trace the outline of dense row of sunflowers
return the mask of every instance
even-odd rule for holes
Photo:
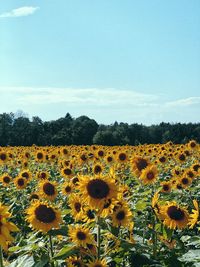
[[[0,221],[0,266],[58,266],[79,267],[86,266],[90,267],[139,266],[197,266],[200,258],[196,256],[191,260],[188,253],[199,251],[200,246],[199,229],[199,209],[200,145],[193,140],[184,145],[176,145],[169,142],[165,144],[115,147],[93,146],[25,147],[0,147],[0,184],[1,188]]]

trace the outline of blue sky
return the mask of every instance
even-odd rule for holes
[[[98,122],[108,124],[118,121],[133,123],[135,122],[147,124],[158,123],[162,121],[171,122],[199,122],[200,104],[200,0],[169,0],[165,1],[155,0],[59,0],[33,0],[1,0],[0,5],[0,95],[1,99],[0,113],[22,110],[31,116],[38,115],[44,120],[56,119],[63,116],[68,112],[75,117],[85,114]]]

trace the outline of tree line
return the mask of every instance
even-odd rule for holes
[[[23,114],[19,115],[12,113],[4,113],[0,115],[0,146],[30,146],[34,144],[39,146],[54,145],[89,145],[93,144],[108,145],[132,145],[156,143],[164,143],[171,141],[174,143],[185,143],[192,139],[193,139],[200,143],[200,123],[174,123],[172,124],[163,122],[157,125],[146,126],[141,124],[135,123],[131,124],[120,122],[121,123],[116,122],[110,125],[98,124],[95,120],[85,116],[81,116],[77,118],[74,118],[68,113],[63,117],[56,120],[47,121],[43,121],[37,116],[33,117],[30,119]]]

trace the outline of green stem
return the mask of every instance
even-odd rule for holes
[[[0,267],[3,267],[3,253],[1,245],[0,246]]]
[[[53,246],[52,237],[50,233],[49,235],[49,239],[50,249],[50,257],[51,261],[54,255],[53,248]],[[51,263],[52,267],[54,267],[54,263],[53,262]]]
[[[99,260],[100,258],[100,250],[101,236],[100,220],[100,219],[98,215],[97,220],[97,256]]]
[[[153,237],[152,235],[153,243],[153,255],[155,259],[157,255],[157,233],[155,228],[156,224],[156,221],[154,213],[153,216]]]

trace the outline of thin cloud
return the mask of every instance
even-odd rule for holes
[[[78,89],[70,88],[32,88],[30,87],[26,88],[22,88],[12,87],[10,88],[0,88],[0,92],[4,90],[4,94],[13,93],[17,96],[17,102],[21,104],[31,105],[40,104],[55,104],[66,103],[72,105],[76,105],[78,104],[83,105],[108,106],[118,106],[118,107],[127,105],[134,106],[145,106],[154,105],[158,97],[154,95],[149,94],[145,94],[130,90],[120,90],[113,88],[107,88],[103,89],[95,88],[76,88]]]
[[[16,9],[11,10],[11,11],[0,14],[0,18],[13,18],[17,17],[28,16],[34,14],[39,8],[40,7],[27,6],[23,6],[25,7],[21,7]]]
[[[189,106],[193,105],[200,104],[200,97],[188,97],[190,98],[180,99],[179,99],[175,101],[173,101],[166,103],[167,106],[176,107],[185,106]]]

